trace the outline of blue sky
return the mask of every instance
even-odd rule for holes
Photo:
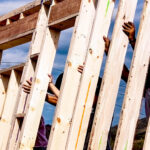
[[[66,30],[61,33],[61,36],[59,41],[59,45],[57,53],[55,60],[53,71],[52,73],[54,77],[55,80],[61,72],[63,72],[67,54],[68,52],[69,45],[73,29],[72,28],[67,30]],[[0,67],[1,68],[5,68],[26,61],[27,55],[29,49],[30,43],[29,43],[18,46],[4,51],[3,55],[2,64]],[[7,13],[8,12],[26,4],[29,2],[33,1],[31,0],[0,0],[0,16]],[[118,93],[117,104],[115,110],[114,116],[113,125],[118,123],[119,117],[119,113],[121,109],[122,100],[123,98],[126,84],[122,81],[121,81],[120,85],[121,85]],[[46,123],[50,123],[52,122],[52,118],[51,116],[50,118],[49,112],[53,117],[54,111],[54,107],[48,104],[45,104],[44,111],[43,113],[45,118]],[[141,11],[143,7],[143,4],[144,0],[139,0],[138,2],[138,6],[136,11],[136,15],[134,21],[136,28],[137,29],[138,29]],[[132,50],[130,45],[129,45],[127,53],[125,62],[128,67],[130,66],[132,55]],[[109,33],[109,37],[111,38],[111,35],[113,30],[113,26],[115,19],[115,18],[117,11],[117,7],[115,7],[113,17],[112,22]],[[104,59],[101,72],[101,77],[102,75],[104,70],[104,66],[106,58],[104,55]],[[141,116],[139,117],[144,117],[144,109],[142,109]],[[116,0],[116,4],[118,4],[119,0]]]

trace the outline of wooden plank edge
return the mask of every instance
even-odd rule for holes
[[[22,33],[14,37],[6,39],[6,40],[0,42],[0,50],[3,50],[14,47],[15,46],[17,46],[31,41],[33,32],[34,32],[34,29],[27,32],[23,33]]]
[[[20,64],[15,66],[12,66],[12,67],[1,70],[0,69],[0,74],[5,75],[10,75],[11,71],[11,70],[15,70],[21,72],[23,71],[23,67],[25,66],[25,63]]]

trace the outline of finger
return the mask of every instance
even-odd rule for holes
[[[28,88],[23,88],[23,91],[27,91],[30,92],[32,90]]]
[[[26,90],[23,90],[25,93],[30,94],[30,91]]]
[[[30,91],[31,89],[32,88],[24,87],[22,88],[25,90],[26,90]]]
[[[32,84],[32,82],[28,80],[25,81],[31,86]]]
[[[78,68],[84,68],[84,66],[83,65],[79,65]]]
[[[83,71],[83,68],[85,67],[78,67],[78,70]]]
[[[110,39],[107,37],[103,36],[103,39],[105,43],[108,42],[110,42]]]
[[[50,74],[48,74],[48,77],[52,77],[52,75]]]
[[[48,76],[50,80],[52,80],[52,76]]]
[[[82,69],[78,69],[78,72],[81,73],[84,71]]]
[[[132,27],[129,23],[124,23],[125,26],[129,28],[133,28]]]
[[[134,27],[134,23],[129,21],[128,24],[132,27]]]
[[[83,71],[84,67],[85,66],[80,65],[78,68],[79,71]]]
[[[48,74],[48,77],[51,79],[53,79],[52,75]]]
[[[29,85],[23,84],[22,87],[25,88],[23,87],[27,88],[31,88],[31,86]]]
[[[129,34],[130,33],[125,30],[122,31],[128,36]]]
[[[130,28],[128,26],[124,25],[122,25],[123,29],[130,30]]]
[[[106,43],[106,38],[107,40],[106,36],[103,36],[104,43],[105,41]]]

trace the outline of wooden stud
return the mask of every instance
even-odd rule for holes
[[[9,132],[11,128],[11,122],[12,118],[15,105],[17,95],[20,81],[21,76],[22,75],[14,70],[12,70],[11,73],[10,79],[9,81],[7,93],[5,103],[3,112],[2,117],[0,121],[0,133],[1,131],[0,138],[0,149],[6,149],[7,142],[9,134]]]
[[[35,61],[35,56],[33,59],[32,56],[37,55],[38,51],[39,53],[42,47],[42,50],[43,51],[39,57],[40,61],[40,65],[36,65],[38,72],[40,67],[45,68],[45,72],[46,71],[46,67],[41,66],[41,64],[43,64],[49,68],[48,66],[54,64],[46,61],[52,60],[53,63],[53,61],[57,46],[58,36],[59,38],[59,32],[57,31],[49,30],[48,25],[47,27],[48,22],[47,11],[45,6],[43,5],[40,12],[36,30],[34,35],[33,38],[28,58],[29,58],[29,62],[26,67],[26,69],[24,72],[23,83],[27,79],[28,79],[34,75],[34,71],[30,71],[31,66],[32,66],[31,62]],[[30,148],[34,146],[34,144],[39,123],[40,118],[41,114],[36,117],[39,118],[39,119],[33,118],[36,120],[32,120],[35,124],[35,130],[33,130],[33,134],[27,135],[29,136],[23,135],[30,132],[31,134],[31,131],[28,127],[28,123],[32,123],[29,121],[34,115],[35,114],[30,112],[31,111],[32,110],[29,105],[33,103],[33,99],[30,98],[30,96],[26,97],[26,94],[20,88],[20,93],[18,99],[20,101],[17,110],[16,114],[19,114],[23,112],[28,114],[26,114],[26,116],[24,122],[23,121],[22,133],[19,133],[20,127],[20,126],[17,122],[17,120],[15,120],[14,125],[12,129],[13,130],[13,134],[10,138],[8,149],[12,149],[12,145],[14,150],[15,149],[22,149],[22,148],[24,144],[19,144],[29,141],[31,142],[31,145],[26,144],[25,147],[30,147]],[[35,106],[36,104],[37,106],[37,102],[40,102],[41,104],[45,101],[43,97],[43,102],[41,102],[41,98],[39,96],[39,99],[34,99],[34,101],[36,100]],[[36,74],[42,76],[44,72],[40,70],[40,72]],[[46,91],[45,90],[45,94],[44,91],[41,93],[41,97],[46,95]],[[34,86],[34,81],[39,77],[35,77],[33,80],[33,88]],[[36,82],[35,86],[36,85],[41,85],[42,82],[38,83]],[[37,114],[36,115],[43,111],[42,110],[42,109],[36,113]],[[49,72],[46,72],[47,80],[49,79],[48,78],[47,73]],[[23,132],[26,130],[30,130],[29,132]],[[29,140],[31,136],[32,136],[32,140]],[[44,88],[45,88],[46,84],[44,84]],[[43,86],[40,86],[40,88],[43,88]],[[33,92],[39,92],[37,90]],[[44,44],[43,49],[42,46],[43,44]],[[41,106],[39,109],[43,106],[39,105]],[[17,142],[14,141],[18,140],[17,141]],[[53,51],[53,56],[52,54]],[[31,92],[32,94],[32,89]],[[48,85],[48,81],[47,84]]]
[[[107,10],[108,5],[108,1],[99,1],[97,6],[96,15],[92,32],[89,45],[88,47],[88,51],[86,59],[84,72],[82,74],[82,78],[79,89],[75,107],[71,126],[67,143],[67,148],[65,149],[69,150],[71,149],[74,150],[83,149],[84,143],[84,141],[86,134],[87,129],[93,103],[96,87],[100,70],[101,65],[102,63],[104,51],[104,43],[105,45],[103,38],[104,34],[107,37],[108,32],[110,24],[114,6],[114,1],[112,0],[109,4],[109,9]]]
[[[40,119],[42,112],[48,85],[49,78],[48,77],[48,73],[51,72],[53,63],[55,56],[58,40],[59,36],[59,32],[47,29],[46,37],[44,41],[45,41],[44,44],[40,57],[38,61],[37,68],[35,73],[35,77],[33,81],[33,86],[31,90],[31,94],[29,95],[29,99],[30,103],[28,107],[28,110],[24,121],[23,124],[19,148],[19,150],[28,149],[29,149],[33,148],[35,141],[37,132],[39,125]],[[32,128],[32,133],[31,131]]]
[[[29,57],[33,54],[31,53],[35,54],[38,51],[40,51],[41,46],[44,34],[45,29],[46,27],[46,23],[48,19],[47,18],[47,11],[44,5],[43,5],[39,14],[39,18],[36,27],[36,29],[32,37],[32,41],[29,52],[28,56],[28,60],[26,64],[24,69],[23,74],[21,81],[21,83],[23,83],[27,82],[25,81],[30,79],[30,77],[33,77],[35,71],[35,67],[36,65],[34,61]],[[18,123],[18,120],[17,122],[16,117],[14,117],[11,129],[7,146],[7,149],[16,149],[18,141],[17,139],[19,138],[20,126]],[[17,105],[14,111],[15,114],[19,114],[24,113],[25,109],[26,109],[27,99],[28,95],[25,93],[24,92],[22,88],[22,84],[21,86],[20,84],[19,93],[17,97],[17,100],[19,104]],[[35,44],[35,42],[38,40],[39,43]],[[35,49],[35,53],[34,51]]]
[[[150,34],[150,30],[148,24],[150,24],[150,2],[145,0],[145,4],[142,16],[136,43],[132,62],[130,71],[126,90],[120,120],[116,138],[114,149],[115,150],[125,149],[128,150],[132,149],[133,142],[134,138],[137,121],[139,116],[143,93],[146,77],[150,59],[150,51],[149,46],[150,40],[148,35]],[[147,147],[145,143],[145,150],[147,149],[148,150],[150,145],[149,143]]]
[[[4,108],[5,104],[5,100],[7,93],[8,82],[11,74],[11,71],[14,70],[21,72],[22,72],[24,65],[25,64],[19,64],[21,65],[14,66],[6,69],[0,70],[0,77],[1,75],[0,82],[0,88],[1,86],[0,91],[0,117],[1,119]]]
[[[76,23],[70,48],[61,89],[61,91],[49,142],[48,149],[68,149],[82,149],[87,127],[92,106],[92,101],[99,71],[96,66],[100,69],[104,50],[104,43],[102,37],[107,34],[113,3],[114,0],[103,1],[99,1],[100,8],[101,12],[106,11],[98,14],[106,27],[104,29],[102,23],[95,19],[95,25],[92,27],[95,14],[95,10],[93,1],[83,0],[79,14],[79,9],[81,0],[58,0],[56,5],[52,5],[50,16],[47,18],[47,11],[43,5],[41,10],[45,13],[39,14],[41,0],[37,0],[24,7],[18,9],[7,15],[0,17],[0,49],[6,49],[26,42],[32,40],[30,50],[21,81],[23,83],[32,76],[33,78],[33,83],[30,95],[26,95],[19,84],[21,75],[20,69],[12,68],[0,71],[0,114],[2,118],[0,121],[0,149],[6,149],[6,145],[8,150],[20,150],[33,148],[43,106],[48,83],[47,73],[51,72],[59,37],[60,31],[73,26],[76,18]],[[88,149],[105,149],[108,133],[113,112],[120,79],[127,43],[127,38],[123,33],[121,27],[124,21],[132,21],[136,4],[136,0],[132,2],[128,0],[121,0],[118,14],[112,41],[102,84],[101,91],[95,117],[90,141]],[[145,5],[144,14],[142,18],[133,60],[124,102],[124,106],[114,149],[131,149],[132,146],[134,133],[139,111],[146,72],[150,55],[150,50],[146,51],[146,47],[150,41],[148,35],[142,34],[149,31],[148,24],[150,24],[149,14],[150,8],[150,4],[146,0]],[[81,76],[77,71],[78,65],[82,65],[86,54],[86,50],[88,50],[85,68],[81,80],[81,85],[79,86]],[[148,150],[149,146],[149,124],[147,132],[143,150]],[[31,21],[29,26],[24,27],[22,23],[30,17]],[[9,98],[11,94],[15,94],[14,101],[8,102]],[[44,4],[50,6],[49,0],[44,0]],[[133,113],[132,119],[128,119],[128,113]],[[8,110],[10,104],[13,104],[8,117]],[[24,29],[20,30],[16,30],[17,25]],[[8,79],[11,74],[9,85],[7,91]],[[31,19],[37,12],[36,19]],[[10,84],[11,82],[17,82],[11,87]],[[15,89],[15,93],[12,93],[12,87]],[[118,36],[121,42],[118,45]],[[97,23],[100,28],[95,28]],[[86,27],[82,26],[86,21]],[[0,58],[3,52],[0,51]],[[86,106],[84,103],[87,97]],[[27,15],[25,19],[23,14]],[[16,78],[19,73],[19,79]],[[19,89],[19,95],[16,94]],[[21,126],[19,122],[24,123]],[[133,105],[136,109],[133,110]],[[7,141],[7,136],[10,139]],[[31,126],[33,131],[31,133]],[[138,89],[138,95],[136,92]],[[129,142],[124,141],[129,140]],[[37,20],[38,22],[36,27]]]
[[[0,119],[2,117],[3,109],[4,111],[5,100],[7,92],[8,82],[8,76],[2,75],[0,73]]]
[[[97,150],[106,148],[107,140],[108,135],[113,115],[113,113],[117,96],[123,65],[127,47],[128,45],[128,40],[127,36],[123,33],[122,29],[122,25],[127,21],[133,21],[133,19],[135,12],[137,1],[137,0],[132,1],[128,0],[121,0],[119,6],[119,8],[117,16],[111,43],[106,63],[106,65],[102,82],[99,96],[97,104],[96,111],[92,128],[92,130],[89,143],[88,150],[92,149]],[[118,40],[119,38],[119,42],[118,44]]]
[[[56,150],[65,149],[66,144],[70,126],[71,124],[73,109],[75,102],[79,84],[80,82],[81,75],[77,70],[78,66],[83,64],[85,57],[88,44],[93,23],[95,14],[95,5],[93,1],[83,0],[82,0],[81,5],[80,12],[79,10],[79,15],[77,18],[73,33],[73,34],[70,47],[69,52],[67,59],[64,75],[60,92],[61,92],[60,96],[59,97],[54,119],[50,137],[48,147],[48,149],[54,149]]]
[[[30,103],[28,107],[28,110],[25,119],[23,123],[22,131],[20,141],[19,150],[28,149],[29,149],[33,148],[35,141],[38,128],[40,120],[40,115],[41,117],[43,107],[45,100],[46,93],[49,79],[47,74],[50,72],[51,72],[53,63],[55,56],[56,51],[60,32],[52,30],[49,30],[48,26],[45,34],[46,36],[44,40],[42,49],[39,58],[35,75],[33,82],[33,86],[31,90],[31,94],[29,95],[29,99]],[[31,134],[31,130],[32,128],[32,132]]]

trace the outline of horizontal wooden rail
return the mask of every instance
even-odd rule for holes
[[[14,70],[22,72],[23,68],[25,65],[25,63],[20,64],[15,66],[12,66],[12,67],[1,70],[0,69],[0,74],[5,75],[10,75],[11,74],[11,70]]]
[[[38,12],[36,12],[24,18],[17,21],[13,22],[8,25],[4,26],[0,26],[0,50],[4,50],[21,44],[31,41],[32,34],[36,26],[37,18],[38,16]],[[52,6],[52,12],[50,16],[49,24],[50,28],[54,28],[58,30],[63,30],[71,27],[74,26],[75,19],[78,14],[81,0],[75,0],[77,1],[71,0],[65,0],[61,2],[56,4],[57,5]]]
[[[80,8],[81,0],[65,0],[52,7],[52,11],[49,19],[49,26],[56,29],[61,30],[67,29],[68,28],[74,26],[76,15],[77,17]]]
[[[22,44],[30,41],[32,36],[32,33],[35,28],[38,16],[38,12],[36,13],[35,13],[29,16],[10,24],[9,25],[0,27],[0,49],[4,50],[5,49],[12,48],[10,47],[17,46],[18,44]]]

